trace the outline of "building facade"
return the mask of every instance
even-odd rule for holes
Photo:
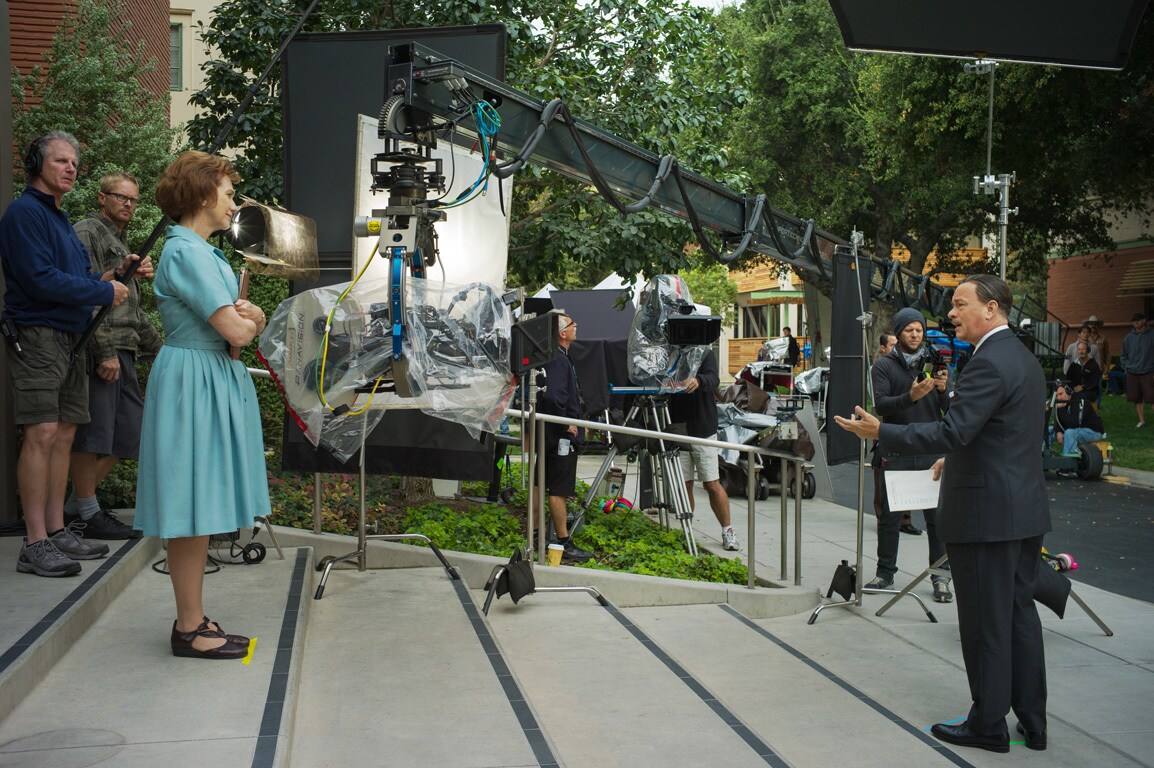
[[[10,64],[21,74],[29,74],[33,67],[44,64],[44,56],[51,48],[53,38],[66,15],[75,12],[75,3],[68,0],[9,0]],[[143,78],[142,85],[159,97],[164,97],[169,90],[166,74],[166,63],[170,60],[165,44],[165,30],[168,25],[169,4],[160,0],[123,0],[127,18],[131,25],[133,39],[144,42],[146,58],[155,62],[155,68]]]
[[[173,5],[169,13],[169,78],[168,87],[171,97],[170,115],[172,127],[184,127],[197,111],[189,102],[190,97],[203,86],[203,66],[209,59],[209,52],[201,41],[198,32],[198,24],[208,25],[215,4],[214,0],[180,0],[179,5]]]

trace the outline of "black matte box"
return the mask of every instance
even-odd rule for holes
[[[513,373],[519,375],[544,365],[553,359],[557,342],[559,327],[558,314],[551,312],[515,324],[512,329],[512,337],[510,366]]]
[[[675,315],[668,318],[666,324],[666,330],[668,341],[673,346],[707,345],[712,344],[719,338],[721,330],[721,316],[709,315]]]

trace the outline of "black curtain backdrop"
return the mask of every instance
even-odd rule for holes
[[[609,385],[629,386],[626,356],[626,345],[635,310],[632,300],[622,310],[615,307],[620,291],[612,289],[573,291],[558,290],[551,293],[553,306],[566,312],[577,324],[577,338],[568,351],[576,372],[585,414],[596,415],[608,408],[621,406],[621,396],[609,397]]]
[[[833,415],[849,416],[856,405],[865,406],[862,390],[865,351],[860,317],[864,309],[869,310],[870,292],[873,264],[868,258],[862,258],[855,264],[852,254],[839,247],[833,255],[833,282],[830,375],[826,407],[827,462],[830,466],[859,459],[859,438],[835,425]]]

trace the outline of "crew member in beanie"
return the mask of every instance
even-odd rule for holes
[[[921,314],[912,308],[903,308],[894,317],[893,332],[899,341],[888,354],[878,359],[871,370],[875,411],[885,423],[908,424],[938,421],[949,406],[949,369],[932,370],[930,351],[924,346],[925,322]],[[875,578],[864,586],[871,589],[885,589],[891,587],[897,572],[897,555],[902,512],[890,510],[884,480],[884,471],[929,469],[939,456],[904,455],[887,449],[882,441],[875,446],[872,465],[881,476],[874,489],[882,494],[882,514],[877,518],[878,562]],[[931,565],[945,553],[945,546],[937,534],[934,509],[925,509],[924,514],[929,543],[929,561]],[[942,576],[932,576],[934,599],[939,602],[950,602],[954,597],[949,589],[949,579]]]

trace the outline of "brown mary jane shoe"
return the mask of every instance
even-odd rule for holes
[[[239,659],[247,655],[249,640],[240,636],[228,636],[218,629],[210,629],[208,621],[203,622],[196,630],[186,633],[178,632],[175,620],[171,636],[171,646],[173,655],[179,657],[201,658],[208,659]],[[205,650],[199,650],[193,647],[192,643],[197,636],[207,638],[217,638],[226,640],[223,645]]]

